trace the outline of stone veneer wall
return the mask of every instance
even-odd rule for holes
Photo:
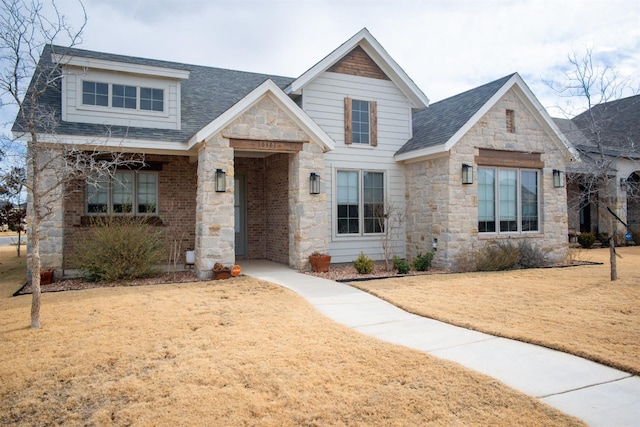
[[[59,181],[55,172],[62,170],[58,151],[53,148],[49,150],[42,150],[37,157],[40,171],[39,180],[40,206],[45,206],[50,212],[41,223],[39,229],[39,249],[41,269],[54,269],[56,277],[60,277],[63,272],[63,249],[64,245],[63,230],[64,225],[63,190],[61,186],[54,188]],[[31,254],[33,238],[31,225],[34,217],[33,194],[28,191],[27,198],[27,254]],[[31,281],[32,257],[27,256],[27,280]],[[29,162],[28,169],[28,179],[32,180],[33,170]],[[42,166],[49,162],[52,167],[47,169]]]
[[[310,194],[309,181],[311,172],[320,173],[325,170],[323,151],[321,147],[313,141],[304,145],[302,151],[290,157],[289,176],[289,214],[290,228],[289,239],[290,243],[289,260],[289,265],[300,270],[306,270],[310,267],[308,257],[315,251],[328,253],[328,222],[326,206],[326,190],[321,182],[321,194]]]
[[[293,141],[308,141],[309,137],[270,96],[266,95],[217,134],[200,144],[198,162],[198,188],[196,218],[196,269],[200,277],[209,277],[214,263],[219,261],[227,266],[235,261],[234,198],[233,177],[235,173],[234,164],[234,153],[228,140],[235,139]],[[326,213],[324,209],[325,196],[319,195],[309,195],[308,181],[310,172],[324,170],[323,152],[319,146],[312,142],[304,143],[302,152],[288,155],[288,169],[280,166],[284,161],[285,155],[275,155],[274,159],[264,162],[276,162],[279,168],[288,172],[288,205],[279,201],[278,207],[288,206],[288,252],[283,251],[276,255],[280,261],[288,253],[289,265],[296,268],[304,268],[308,263],[308,256],[315,250],[326,251],[328,246],[326,231]],[[215,193],[212,179],[218,167],[227,173],[227,193]],[[274,212],[280,222],[283,217],[279,210]],[[281,238],[275,238],[274,247],[279,245]],[[265,245],[269,244],[266,238]]]
[[[162,224],[157,226],[162,233],[165,244],[165,262],[169,264],[169,250],[174,241],[179,242],[181,249],[180,257],[178,261],[179,266],[184,263],[184,251],[195,248],[196,164],[190,162],[187,156],[172,156],[146,155],[145,161],[162,163],[162,170],[158,171],[159,196],[158,205],[158,211]],[[69,187],[64,202],[64,269],[73,269],[72,255],[75,250],[75,240],[90,229],[86,226],[85,205],[85,185],[81,182]]]
[[[552,169],[565,170],[565,150],[555,144],[512,89],[486,113],[461,139],[450,151],[448,156],[407,165],[406,191],[408,196],[407,245],[408,256],[413,257],[420,250],[425,251],[434,238],[439,241],[434,262],[435,267],[455,269],[458,258],[465,253],[497,240],[527,238],[549,254],[550,258],[558,260],[566,255],[568,230],[566,192],[565,188],[553,188]],[[477,167],[475,160],[479,148],[542,153],[541,158],[545,165],[541,177],[540,199],[541,233],[514,235],[482,235],[477,232]],[[463,163],[474,165],[474,184],[466,185],[461,184],[461,167]],[[506,132],[506,109],[515,110],[516,133]]]

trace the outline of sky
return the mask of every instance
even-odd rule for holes
[[[518,71],[541,103],[553,116],[561,117],[562,113],[556,107],[565,106],[567,101],[549,88],[545,81],[564,82],[570,54],[592,49],[594,59],[619,70],[622,77],[631,79],[636,88],[640,87],[640,0],[310,0],[83,0],[88,19],[80,48],[105,52],[292,77],[298,77],[365,26],[433,103]],[[58,6],[72,24],[79,25],[81,16],[78,0],[57,0]],[[3,119],[10,112],[4,106]]]

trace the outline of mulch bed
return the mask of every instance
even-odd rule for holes
[[[57,292],[71,290],[78,290],[108,287],[135,286],[165,284],[180,283],[199,282],[203,281],[196,276],[195,272],[191,271],[181,271],[177,272],[166,272],[156,276],[128,281],[104,282],[89,282],[82,278],[66,279],[55,281],[50,284],[41,286],[41,292]],[[31,294],[31,284],[28,283],[14,293],[14,296]]]

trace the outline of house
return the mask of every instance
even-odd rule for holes
[[[629,97],[599,104],[571,119],[553,119],[567,138],[579,152],[581,161],[573,164],[567,169],[568,174],[567,187],[569,226],[571,232],[590,232],[596,234],[600,232],[608,232],[606,219],[611,218],[605,207],[609,205],[622,222],[629,226],[625,229],[623,224],[617,222],[617,243],[621,244],[626,240],[623,236],[629,232],[640,233],[640,132],[640,94]],[[603,191],[602,182],[596,182],[597,176],[606,174],[609,178],[609,192]],[[606,204],[603,199],[609,193],[613,200]]]
[[[469,251],[502,239],[527,239],[557,258],[563,257],[567,244],[566,190],[554,186],[553,173],[560,174],[575,157],[569,143],[517,73],[429,106],[429,99],[368,31],[364,28],[296,79],[49,46],[44,49],[41,60],[59,64],[63,77],[59,90],[46,97],[59,116],[57,139],[81,148],[145,153],[146,168],[116,171],[117,180],[86,188],[57,201],[54,217],[42,231],[42,265],[62,270],[73,268],[69,259],[75,237],[86,230],[92,216],[108,214],[151,216],[159,226],[184,230],[183,246],[195,249],[197,275],[209,278],[214,263],[232,264],[244,259],[267,259],[299,269],[308,269],[308,256],[315,251],[331,253],[333,262],[351,262],[361,251],[375,259],[383,258],[382,237],[387,235],[391,254],[409,258],[436,248],[434,265],[454,269],[458,258]],[[390,212],[397,212],[399,220],[391,227]],[[20,122],[15,122],[14,133],[21,134]]]

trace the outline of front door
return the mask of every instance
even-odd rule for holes
[[[236,257],[245,257],[247,253],[247,243],[246,220],[246,179],[245,175],[236,175],[234,179],[234,187],[235,191],[234,198],[235,233],[235,253]]]

